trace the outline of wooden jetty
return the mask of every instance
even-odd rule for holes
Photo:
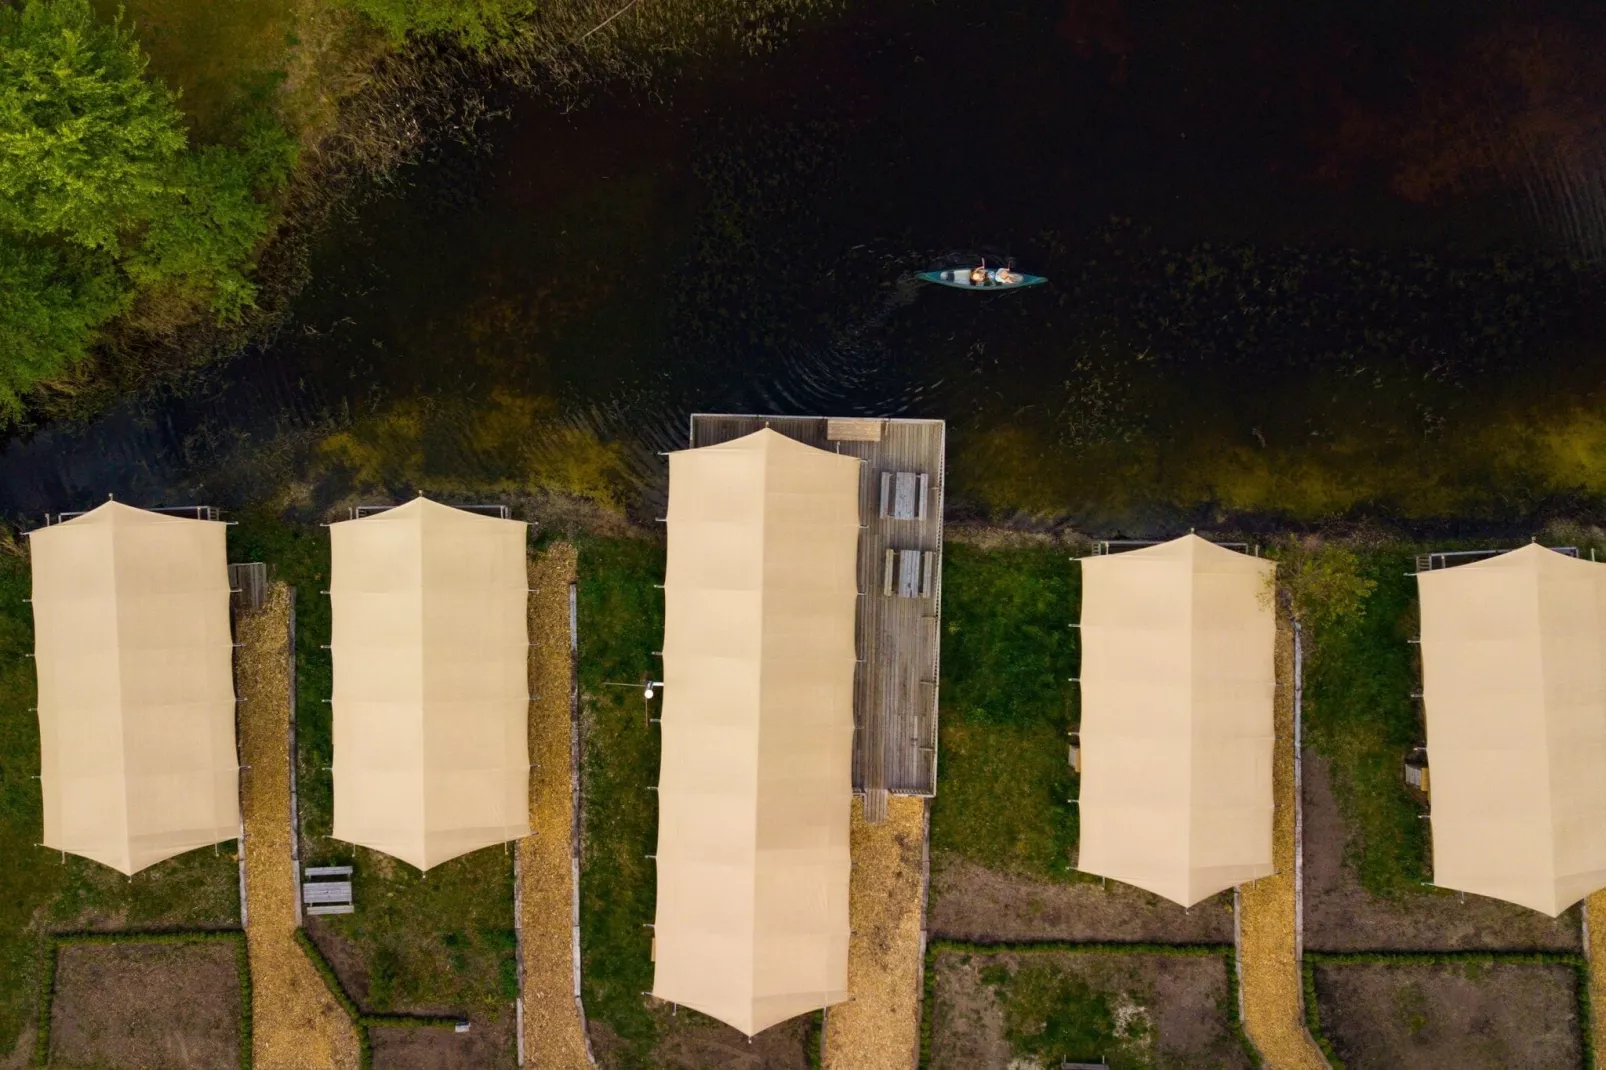
[[[863,795],[866,820],[884,821],[888,793],[932,797],[936,788],[943,503],[945,486],[945,424],[938,420],[693,414],[689,437],[692,448],[712,445],[768,428],[808,445],[861,458],[858,643],[855,694],[854,789]]]

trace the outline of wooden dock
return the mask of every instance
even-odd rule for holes
[[[943,504],[945,485],[945,424],[937,420],[693,414],[689,441],[693,447],[712,445],[768,428],[809,445],[862,458],[860,505],[861,533],[858,564],[860,598],[857,619],[858,664],[855,683],[854,789],[863,794],[867,821],[885,820],[887,793],[933,797],[936,784]]]

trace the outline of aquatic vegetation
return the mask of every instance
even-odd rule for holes
[[[359,487],[371,491],[484,494],[542,491],[588,499],[608,509],[621,509],[626,475],[623,446],[602,441],[589,429],[563,420],[554,401],[497,389],[487,398],[405,399],[324,438],[316,450],[324,474],[342,471]]]

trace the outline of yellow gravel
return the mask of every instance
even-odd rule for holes
[[[1594,1035],[1595,1067],[1606,1070],[1606,890],[1589,896],[1585,903],[1589,940],[1590,1003],[1594,1010],[1591,1016],[1591,1028]]]
[[[274,583],[261,610],[242,619],[237,629],[236,674],[242,759],[243,811],[246,840],[248,947],[252,978],[253,1064],[261,1069],[357,1070],[358,1046],[353,1026],[295,940],[294,885],[290,835],[289,728],[290,706],[288,641],[291,594],[285,583]]]
[[[1295,916],[1295,800],[1293,737],[1293,639],[1291,627],[1279,619],[1276,648],[1278,686],[1275,707],[1274,795],[1275,799],[1274,836],[1275,874],[1242,887],[1240,894],[1240,968],[1245,1030],[1272,1070],[1326,1070],[1328,1064],[1307,1033],[1303,1017],[1300,967],[1296,957]]]
[[[913,1070],[918,1060],[922,913],[922,861],[925,849],[925,799],[893,796],[888,801],[887,821],[874,825],[864,823],[860,806],[852,807],[851,851],[854,864],[850,890],[851,937],[848,966],[850,1002],[828,1008],[824,1037],[824,1067],[828,1070]]]
[[[532,758],[531,835],[519,841],[523,1015],[526,1065],[545,1070],[585,1070],[590,1064],[578,1007],[574,998],[572,830],[574,820],[571,769],[569,586],[576,574],[576,552],[572,545],[560,542],[531,563],[529,604],[531,713],[529,738]]]

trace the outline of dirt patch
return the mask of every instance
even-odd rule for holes
[[[1113,881],[1105,883],[1092,879],[1061,884],[995,872],[944,851],[933,854],[928,928],[931,935],[972,942],[1072,941],[1086,942],[1230,943],[1234,940],[1231,891],[1209,898],[1187,910],[1148,892]]]
[[[207,1070],[238,1065],[240,1037],[238,1031],[241,997],[234,944],[223,942],[191,945],[154,944],[64,945],[60,950],[51,1023],[51,1065],[65,1067],[156,1067]]]
[[[1229,1023],[1232,994],[1224,956],[1115,955],[1056,952],[979,954],[946,950],[934,956],[935,998],[932,1010],[932,1070],[1023,1065],[1057,1066],[1060,1059],[1173,1068],[1248,1068],[1253,1065]],[[1047,1018],[1032,1015],[1042,995],[1014,987],[1030,983],[1041,986],[1045,977],[1081,995],[1074,1005],[1088,1013],[1056,1021],[1054,1006],[1065,1002],[1063,992],[1049,991]],[[1036,1037],[1024,1043],[1010,1035],[1023,1029]]]
[[[448,1028],[392,1027],[376,1027],[369,1030],[374,1054],[373,1066],[387,1070],[478,1070],[485,1067],[514,1065],[516,1058],[513,1014],[509,1012],[492,1018],[481,1015],[473,1018],[470,1032],[459,1034]]]
[[[1504,1070],[1515,1067],[1577,1067],[1582,1057],[1576,995],[1576,971],[1566,966],[1467,963],[1451,965],[1318,965],[1314,971],[1323,1031],[1339,1056],[1351,1070],[1408,1066],[1416,1070]]]
[[[1424,886],[1421,893],[1390,901],[1370,895],[1343,858],[1348,833],[1331,786],[1331,775],[1327,761],[1306,749],[1303,763],[1304,871],[1304,946],[1313,950],[1352,951],[1382,949],[1419,950],[1448,949],[1536,949],[1581,950],[1580,908],[1574,907],[1553,920],[1527,908],[1471,894],[1465,896]]]
[[[660,1021],[660,1039],[653,1053],[654,1066],[663,1070],[708,1070],[715,1067],[737,1070],[811,1070],[810,1048],[817,1050],[820,1017],[817,1013],[801,1016],[772,1027],[749,1039],[738,1031],[704,1015],[682,1009]],[[602,1059],[603,1051],[598,1047],[599,1065],[611,1065]]]
[[[304,929],[334,970],[345,991],[360,1008],[369,1008],[369,972],[360,951],[329,924],[316,916],[309,915],[305,918]]]

